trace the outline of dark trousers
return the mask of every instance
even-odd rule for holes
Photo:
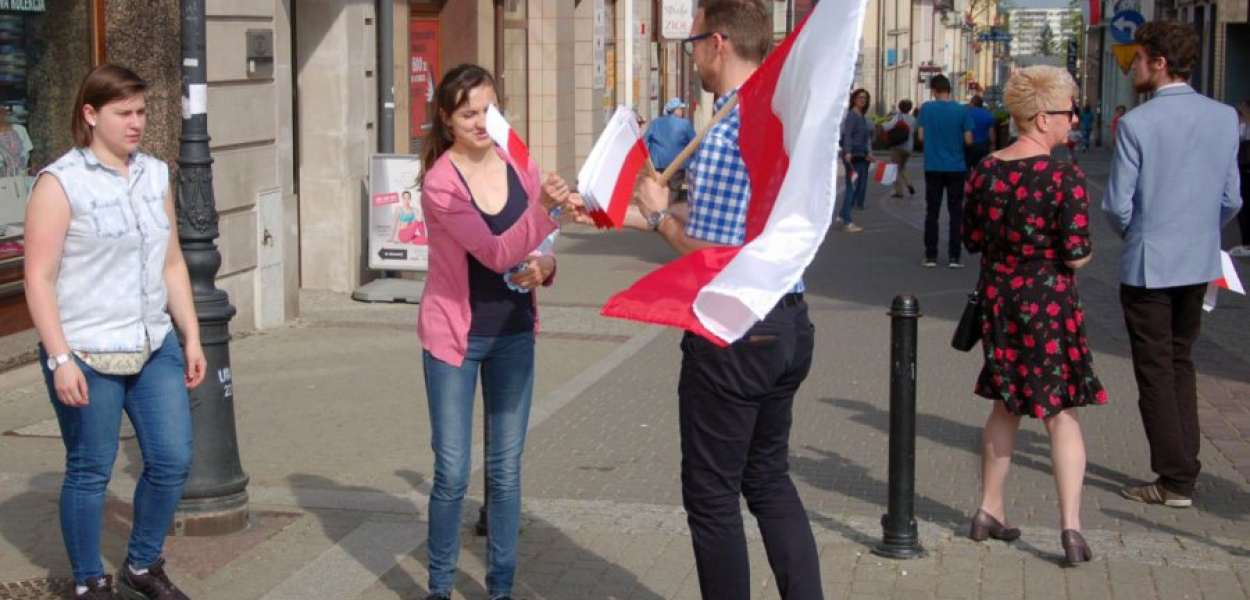
[[[768,560],[784,600],[821,600],[822,596],[817,549],[807,515],[788,472],[788,451],[794,394],[810,370],[815,333],[802,298],[792,293],[739,341],[724,349],[688,332],[682,342],[683,359],[678,389],[682,459],[682,493],[693,543],[702,598],[720,600],[747,600],[753,596],[740,501],[741,495],[759,524]]]
[[[965,162],[969,173],[987,156],[993,151],[989,141],[984,142],[976,143],[965,148]]]
[[[1178,287],[1151,289],[1121,284],[1120,296],[1130,340],[1135,376],[1139,392],[1139,407],[1151,452],[1151,467],[1166,490],[1191,497],[1201,466],[1199,459],[1200,433],[1197,409],[1195,369],[1191,356],[1192,348],[1200,333],[1202,306],[1206,283]]]
[[[924,235],[925,258],[937,260],[939,236],[938,229],[940,211],[944,192],[946,197],[949,220],[948,260],[953,262],[959,260],[961,253],[961,229],[962,225],[964,185],[966,176],[966,172],[946,172],[925,170],[926,200],[925,227]]]

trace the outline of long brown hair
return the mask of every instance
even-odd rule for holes
[[[495,81],[489,71],[479,65],[467,63],[456,66],[445,74],[441,83],[437,85],[435,96],[435,113],[432,126],[425,139],[422,150],[423,177],[442,154],[452,146],[455,138],[446,121],[454,112],[468,101],[469,91],[483,85],[495,88]]]
[[[132,71],[119,65],[106,64],[93,68],[82,81],[77,93],[71,123],[71,131],[76,145],[80,147],[89,147],[93,140],[93,132],[83,113],[84,106],[90,105],[97,111],[109,103],[145,93],[149,85],[140,77]]]

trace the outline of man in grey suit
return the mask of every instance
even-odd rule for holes
[[[1235,110],[1197,93],[1187,82],[1201,47],[1192,25],[1174,21],[1155,21],[1138,28],[1134,39],[1139,45],[1132,67],[1134,86],[1139,93],[1155,92],[1151,100],[1125,115],[1119,122],[1112,170],[1102,206],[1113,228],[1124,240],[1120,268],[1122,304],[1131,345],[1135,376],[1139,391],[1139,407],[1151,451],[1151,467],[1158,477],[1153,482],[1125,487],[1120,493],[1130,500],[1179,508],[1191,506],[1195,482],[1202,466],[1198,459],[1200,440],[1192,346],[1199,335],[1205,286],[1221,275],[1220,228],[1233,219],[1242,203],[1236,157],[1238,143]]]

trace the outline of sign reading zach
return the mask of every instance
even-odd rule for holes
[[[693,24],[694,12],[694,0],[664,0],[662,4],[662,11],[661,16],[662,20],[661,33],[664,38],[671,40],[678,40],[687,38]]]
[[[0,0],[0,10],[5,10],[31,12],[44,12],[45,8],[45,0]]]

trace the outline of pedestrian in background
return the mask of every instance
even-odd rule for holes
[[[1243,202],[1250,197],[1250,99],[1245,99],[1238,106],[1239,121],[1238,126],[1239,145],[1237,159],[1240,176],[1240,192]],[[1250,257],[1250,211],[1243,207],[1238,216],[1241,245],[1236,246],[1229,250],[1229,255],[1237,257]]]
[[[436,92],[437,116],[423,146],[424,173],[421,202],[427,221],[430,269],[421,300],[418,320],[435,463],[428,515],[429,600],[450,600],[460,545],[462,506],[470,475],[475,385],[480,374],[489,436],[486,445],[488,535],[486,557],[486,587],[490,600],[510,598],[515,572],[521,501],[521,460],[532,399],[537,312],[534,288],[551,284],[556,268],[555,256],[534,251],[559,225],[553,213],[570,195],[564,181],[552,173],[541,185],[537,166],[520,164],[494,144],[485,129],[487,107],[498,103],[494,81],[487,70],[467,63],[447,72]]]
[[[982,437],[982,498],[969,532],[972,540],[1001,539],[1009,542],[1019,537],[1019,530],[1008,525],[1004,489],[1021,417],[1041,418],[1050,437],[1052,463],[1060,514],[1061,543],[1067,563],[1087,562],[1093,556],[1081,534],[1080,505],[1087,457],[1076,407],[1107,402],[1107,395],[1095,374],[1084,327],[1084,315],[1077,291],[1075,272],[1093,257],[1088,227],[1089,200],[1082,171],[1052,158],[1051,149],[1063,143],[1077,119],[1071,105],[1078,88],[1068,72],[1052,66],[1033,66],[1018,71],[1007,83],[1004,102],[1021,130],[1018,141],[982,161],[970,175],[962,239],[969,252],[982,254],[978,287],[984,364],[975,387],[976,394],[994,401]]]
[[[883,130],[888,132],[901,125],[907,129],[907,135],[905,141],[890,148],[891,162],[898,164],[898,174],[893,186],[892,197],[902,198],[904,186],[909,195],[915,195],[915,190],[907,176],[905,170],[906,164],[914,150],[914,133],[916,129],[916,119],[910,114],[913,107],[913,102],[907,98],[898,102],[898,110],[883,126]]]
[[[934,99],[924,104],[920,110],[918,137],[924,146],[926,205],[924,240],[925,253],[922,266],[934,269],[937,265],[939,234],[939,217],[944,194],[946,199],[949,222],[948,253],[948,267],[962,269],[960,236],[964,188],[966,175],[965,146],[972,144],[973,121],[967,108],[951,99],[951,85],[948,78],[939,74],[930,79],[930,89]]]
[[[1090,102],[1087,101],[1082,108],[1080,115],[1080,128],[1082,136],[1082,150],[1087,153],[1093,144],[1093,134],[1096,118],[1095,112]]]
[[[146,84],[135,72],[107,64],[93,69],[79,85],[71,125],[75,146],[39,173],[25,215],[25,276],[27,304],[38,333],[44,376],[66,448],[66,469],[60,496],[60,522],[78,600],[108,600],[119,597],[158,600],[187,599],[165,574],[162,549],[191,466],[193,442],[188,391],[202,382],[206,367],[187,269],[178,240],[167,164],[138,150],[146,127]],[[143,459],[143,470],[133,496],[134,518],[125,561],[117,575],[117,594],[101,560],[101,530],[107,490],[116,456],[123,411],[133,424]],[[175,323],[182,334],[182,345],[172,329]]]
[[[1120,264],[1120,298],[1130,339],[1140,410],[1150,448],[1151,469],[1158,477],[1151,482],[1123,487],[1121,493],[1130,500],[1179,508],[1190,507],[1201,466],[1198,456],[1201,442],[1192,347],[1199,335],[1206,284],[1221,277],[1221,227],[1233,219],[1241,205],[1236,158],[1238,146],[1235,110],[1198,93],[1187,82],[1201,49],[1193,25],[1176,21],[1152,21],[1135,30],[1137,49],[1131,71],[1136,92],[1153,94],[1153,98],[1120,120],[1111,172],[1102,206],[1114,231],[1124,239]]]
[[[695,132],[692,124],[684,115],[686,104],[674,96],[664,107],[664,115],[652,121],[643,138],[654,166],[660,172],[665,171],[681,152],[695,137]],[[682,164],[669,178],[668,185],[670,190],[678,199],[682,199],[681,190],[686,178],[686,165]]]
[[[746,600],[754,596],[741,508],[742,497],[757,522],[780,597],[789,600],[819,600],[823,598],[818,552],[806,511],[789,474],[789,444],[795,394],[811,368],[814,334],[800,280],[761,321],[735,342],[723,348],[688,330],[681,341],[682,361],[678,384],[682,498],[692,539],[701,595],[706,600]],[[668,211],[668,194],[653,178],[644,178],[639,190],[639,208],[649,225],[682,256],[705,246],[742,246],[746,235],[746,218],[751,200],[750,179],[739,150],[740,128],[739,108],[734,108],[707,132],[691,162],[691,203],[688,222]],[[737,97],[739,87],[753,74],[773,45],[771,7],[759,0],[703,0],[696,11],[690,37],[683,42],[696,65],[705,90],[716,95],[714,112]]]
[[[985,108],[982,96],[976,95],[971,98],[968,111],[973,123],[972,136],[972,144],[966,149],[965,156],[967,169],[971,171],[986,156],[997,147],[996,120],[993,114]]]
[[[853,90],[849,98],[849,109],[842,123],[840,135],[843,163],[846,174],[846,190],[835,226],[839,226],[845,233],[858,233],[864,229],[854,224],[852,210],[864,210],[868,180],[868,164],[873,161],[871,150],[873,130],[865,115],[871,101],[870,94],[864,88]]]

